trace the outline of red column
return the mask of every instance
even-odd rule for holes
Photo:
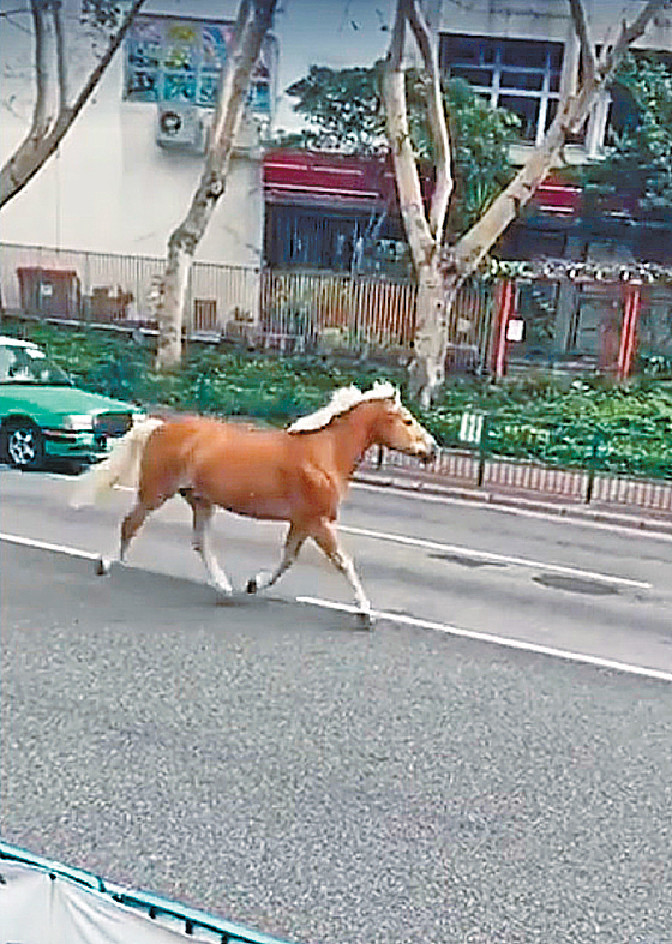
[[[630,377],[637,338],[637,327],[641,305],[641,284],[635,283],[627,283],[624,292],[624,308],[620,339],[618,359],[618,377],[621,381]]]
[[[506,341],[508,321],[514,313],[515,297],[515,282],[511,279],[503,279],[498,294],[498,313],[495,323],[494,342],[492,352],[492,370],[495,377],[500,378],[504,376],[506,372],[507,339]]]

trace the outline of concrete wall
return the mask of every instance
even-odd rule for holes
[[[201,173],[203,157],[159,147],[155,142],[156,104],[129,104],[122,101],[122,50],[118,52],[99,86],[63,142],[60,151],[0,214],[0,240],[59,248],[164,256],[169,233],[183,218]],[[253,266],[260,265],[263,236],[263,188],[261,154],[256,142],[256,129],[251,125],[242,131],[230,168],[228,184],[197,253],[198,260]],[[32,52],[29,17],[16,15],[2,19],[0,34],[1,105],[0,159],[4,163],[28,127],[32,103]],[[143,12],[232,19],[238,3],[209,0],[155,0],[146,4]],[[1,0],[0,10],[17,9],[13,0]],[[70,6],[79,0],[65,0]]]
[[[457,4],[450,0],[429,0],[433,21],[438,22],[440,31],[518,38],[564,41],[570,26],[569,3],[565,0],[472,0],[467,4]],[[644,4],[635,0],[584,0],[595,43],[602,43],[606,37],[614,41],[624,18],[630,24],[641,11]],[[672,50],[672,11],[666,10],[636,46],[643,48]]]

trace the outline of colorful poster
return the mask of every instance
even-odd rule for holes
[[[196,20],[178,17],[144,15],[137,18],[131,26],[125,44],[124,81],[123,98],[130,102],[161,102],[194,104],[203,108],[215,108],[220,74],[227,57],[232,34],[231,23]],[[275,41],[267,36],[255,69],[248,104],[255,114],[269,118],[271,111],[271,78],[275,70]]]
[[[185,72],[163,70],[163,85],[160,91],[160,101],[173,102],[196,103],[197,79],[196,70]]]
[[[200,63],[201,37],[201,28],[199,24],[182,21],[165,21],[165,36],[163,65],[166,70],[186,70],[195,72]]]
[[[199,79],[198,103],[201,107],[210,108],[214,108],[216,105],[219,80],[219,72],[212,72],[208,73],[202,72]]]
[[[140,16],[132,23],[126,43],[125,87],[124,96],[129,101],[156,101],[158,92],[157,87],[158,71],[161,63],[163,40],[161,25],[153,18]]]
[[[226,60],[228,44],[231,34],[231,29],[217,24],[205,24],[202,29],[202,68],[220,70]]]

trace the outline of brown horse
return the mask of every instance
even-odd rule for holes
[[[92,499],[132,475],[137,481],[136,504],[122,522],[119,560],[123,561],[130,543],[147,516],[179,492],[190,505],[193,516],[193,546],[203,560],[211,582],[220,593],[232,595],[232,584],[217,563],[209,544],[209,525],[216,506],[249,517],[290,522],[281,561],[273,573],[259,573],[247,582],[248,594],[271,586],[293,564],[306,538],[312,538],[351,585],[360,612],[367,623],[372,609],[351,561],[339,545],[335,523],[340,504],[354,470],[368,448],[377,444],[428,460],[436,454],[436,442],[403,405],[394,386],[380,382],[365,394],[353,386],[336,391],[328,406],[282,430],[259,429],[252,426],[200,417],[163,421],[151,418],[135,426],[116,446],[108,458],[83,476],[78,491]],[[107,573],[111,562],[100,558],[97,573]]]

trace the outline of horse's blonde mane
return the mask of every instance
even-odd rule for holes
[[[390,399],[399,400],[399,394],[396,388],[390,383],[376,381],[370,391],[363,392],[353,385],[336,390],[328,404],[314,413],[300,418],[288,427],[288,432],[293,433],[311,432],[321,430],[327,426],[336,418],[348,412],[360,403],[368,401]]]

